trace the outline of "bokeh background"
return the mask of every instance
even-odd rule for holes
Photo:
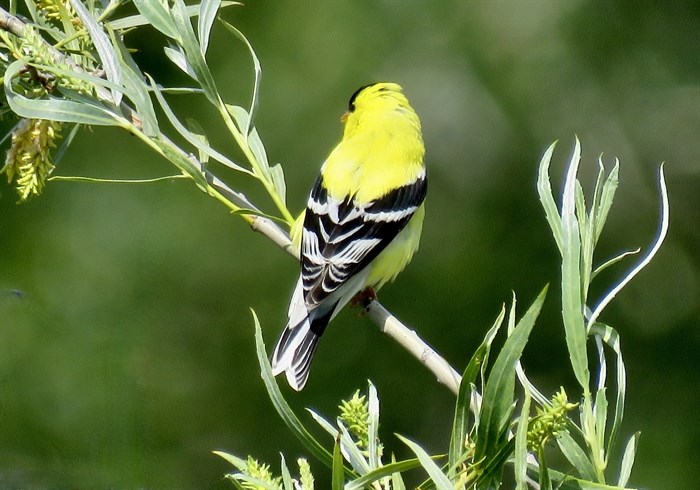
[[[601,261],[624,249],[648,248],[658,227],[657,166],[665,160],[672,214],[669,237],[655,260],[610,305],[602,319],[620,331],[628,376],[628,404],[622,435],[642,434],[631,483],[644,488],[685,489],[698,482],[700,321],[700,5],[696,2],[605,2],[573,0],[556,2],[253,1],[223,14],[251,40],[264,67],[257,124],[271,160],[285,166],[290,209],[300,211],[319,166],[340,135],[339,117],[356,87],[380,79],[400,82],[423,121],[430,178],[428,213],[420,252],[398,281],[381,291],[381,301],[461,371],[501,306],[515,290],[522,311],[546,283],[558,284],[557,253],[535,191],[537,162],[548,145],[559,139],[551,171],[558,186],[577,134],[583,145],[582,180],[590,191],[600,155],[608,168],[621,159],[621,184],[596,256]],[[306,453],[274,412],[258,374],[250,307],[260,316],[269,349],[281,329],[297,270],[292,260],[186,181],[139,185],[52,183],[41,197],[21,206],[4,179],[0,192],[0,488],[230,488],[221,476],[231,468],[209,451],[219,449],[260,458],[278,468],[280,451],[290,462]],[[413,437],[435,454],[446,451],[454,396],[365,318],[347,310],[335,320],[319,348],[308,386],[301,394],[284,391],[305,422],[304,406],[333,418],[339,400],[372,380],[378,388],[383,409],[381,431],[388,451],[409,455],[392,433]],[[128,135],[113,129],[83,129],[55,173],[116,178],[144,178],[172,174],[174,170]],[[575,393],[560,320],[557,290],[554,286],[524,356],[530,377],[549,394],[563,384]],[[246,105],[251,90],[251,64],[244,46],[219,25],[214,31],[208,59],[229,102]],[[189,83],[162,55],[162,37],[150,28],[126,37],[143,68],[168,85]],[[173,99],[180,113],[199,120],[220,149],[239,158],[220,123],[200,98]],[[272,206],[252,183],[222,169],[219,175],[272,212]],[[595,280],[592,298],[600,296],[635,260],[631,260]],[[322,489],[326,470],[312,459]]]

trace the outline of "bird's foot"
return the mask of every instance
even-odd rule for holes
[[[369,308],[370,304],[377,299],[376,293],[372,287],[367,287],[367,288],[359,292],[354,296],[350,302],[351,307],[356,307],[360,306],[365,311]]]

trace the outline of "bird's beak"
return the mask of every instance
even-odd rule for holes
[[[347,120],[351,112],[347,111],[345,112],[344,112],[340,118],[340,121],[343,123],[345,123]]]

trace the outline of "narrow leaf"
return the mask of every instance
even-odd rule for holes
[[[277,164],[270,168],[270,172],[275,190],[283,203],[286,203],[286,186],[283,168],[281,164]]]
[[[175,40],[179,39],[178,31],[170,13],[161,2],[150,0],[133,0],[134,4],[140,13],[146,20],[146,22],[167,36]]]
[[[13,112],[22,117],[51,120],[64,122],[106,126],[123,126],[127,124],[121,117],[113,113],[108,108],[97,103],[79,102],[51,97],[44,99],[29,99],[15,92],[12,87],[12,80],[25,65],[24,60],[17,60],[10,64],[6,70],[4,78],[4,88],[7,101]]]
[[[626,386],[626,372],[621,350],[619,334],[611,327],[600,323],[595,323],[591,329],[591,333],[601,338],[614,352],[616,356],[616,394],[612,425],[605,449],[609,452],[615,443],[624,413]]]
[[[625,448],[618,481],[618,486],[623,487],[627,485],[635,459],[636,451],[640,435],[640,432],[636,432],[629,440]]]
[[[289,406],[280,391],[272,372],[265,348],[260,325],[256,314],[252,310],[255,326],[255,331],[256,349],[258,360],[261,370],[261,376],[263,380],[270,398],[277,412],[290,430],[310,452],[315,457],[324,464],[331,468],[333,467],[333,456],[325,449],[318,442],[307,430],[301,423]]]
[[[200,46],[197,40],[183,0],[175,0],[172,9],[172,17],[175,23],[175,26],[180,36],[179,42],[183,49],[185,56],[205,94],[210,101],[218,107],[220,99],[213,77],[209,68],[206,63]]]
[[[523,351],[546,296],[547,287],[545,287],[518,323],[511,335],[507,339],[492,368],[484,391],[483,402],[477,433],[475,456],[475,461],[492,454],[501,441],[502,437],[502,421],[511,410],[514,396],[515,366]]]
[[[284,455],[280,454],[281,458],[281,470],[283,485],[284,490],[294,490],[294,487],[291,475],[286,463]]]
[[[332,475],[332,490],[343,490],[344,482],[344,472],[341,452],[340,447],[340,437],[336,437],[333,454]]]
[[[528,454],[527,447],[527,436],[531,399],[532,399],[528,388],[524,387],[525,394],[518,423],[516,434],[514,459],[516,490],[528,490],[527,479],[527,458]]]
[[[545,454],[544,447],[540,447],[538,452],[539,474],[539,490],[552,490],[552,482],[550,477],[549,470],[546,460]]]
[[[116,52],[109,38],[97,21],[88,11],[80,0],[70,0],[71,5],[86,28],[95,47],[98,54],[107,79],[116,85],[121,85],[121,70]],[[112,102],[116,105],[120,104],[122,95],[120,91],[112,91]]]
[[[600,202],[596,210],[595,239],[597,241],[603,229],[607,216],[612,204],[613,200],[619,181],[619,161],[617,158],[615,165],[609,175],[603,186],[601,194]]]
[[[160,88],[156,85],[154,80],[149,77],[151,88],[165,114],[169,121],[179,134],[200,151],[204,153],[213,159],[234,170],[252,175],[251,171],[235,163],[211,147],[190,131],[181,123],[162,95]]]
[[[552,231],[556,244],[561,253],[562,247],[562,227],[559,214],[552,192],[549,174],[549,167],[556,142],[547,149],[540,162],[537,185],[539,197],[545,212],[546,218]]]
[[[121,38],[115,35],[114,32],[110,31],[110,37],[113,44],[117,49],[118,54],[123,86],[125,95],[131,100],[142,123],[142,130],[148,137],[154,137],[160,133],[158,125],[158,121],[144,76],[128,51]]]
[[[492,343],[503,322],[505,315],[505,306],[503,306],[498,316],[473,355],[464,371],[457,398],[451,436],[448,461],[451,469],[456,472],[458,462],[465,450],[465,443],[468,432],[470,400],[472,391],[471,387],[479,374],[486,359]]]
[[[258,102],[259,85],[262,71],[260,62],[252,46],[244,34],[231,24],[221,19],[219,19],[222,24],[245,44],[248,49],[252,59],[254,68],[254,80],[253,91],[251,99],[251,104],[248,113],[250,116],[249,120],[244,130],[242,129],[243,134],[247,137],[253,125],[254,114],[256,110]]]
[[[198,26],[198,34],[202,55],[205,55],[208,47],[209,39],[211,28],[215,19],[221,3],[221,0],[202,0],[199,7]]]
[[[453,490],[453,485],[437,464],[433,460],[424,449],[414,442],[397,434],[396,437],[406,444],[416,455],[421,465],[426,471],[432,481],[435,485],[437,490]]]
[[[142,14],[138,14],[107,21],[107,23],[113,30],[122,30],[145,25],[154,24]],[[194,17],[199,15],[200,9],[200,5],[196,4],[186,6],[186,10],[189,17]],[[234,5],[243,5],[239,2],[225,0],[220,2],[221,4],[220,9],[223,8]],[[137,0],[142,4],[146,4],[148,9],[151,3],[157,3],[152,0]],[[166,24],[168,21],[173,22],[169,17],[165,20]],[[177,36],[168,36],[174,38]],[[167,16],[167,11],[164,12]],[[162,32],[162,29],[157,29]],[[174,23],[173,26],[173,33],[174,29]]]
[[[379,467],[381,463],[378,444],[379,444],[378,430],[379,426],[379,416],[380,410],[379,405],[379,401],[376,389],[372,383],[368,381],[368,410],[369,414],[368,435],[369,466],[371,470],[373,470]]]
[[[226,452],[220,451],[212,451],[212,453],[222,458],[237,468],[238,470],[243,471],[248,467],[246,461],[231,454]]]
[[[392,475],[392,490],[398,490],[405,489],[405,485],[403,485],[403,481],[400,476],[401,473],[421,466],[421,462],[416,458],[396,462],[396,460],[389,464],[384,465],[346,484],[345,490],[359,490],[365,488],[372,483],[388,476]]]
[[[666,236],[668,230],[670,213],[668,197],[662,163],[659,169],[659,184],[661,196],[661,217],[659,230],[654,243],[645,257],[610,291],[603,297],[590,316],[587,323],[587,328],[594,324],[600,314],[613,298],[650,262],[658,251]]]
[[[196,81],[198,80],[195,71],[188,61],[185,55],[182,51],[182,48],[174,48],[166,46],[164,48],[164,52],[167,58],[174,64],[190,77]]]
[[[596,472],[584,450],[573,438],[568,432],[562,432],[556,439],[557,444],[565,457],[574,468],[581,478],[592,481],[597,479]]]
[[[577,137],[574,151],[569,166],[565,183],[562,202],[562,314],[568,348],[572,367],[575,375],[584,392],[588,392],[590,375],[588,365],[586,346],[586,330],[583,317],[582,287],[580,274],[581,248],[578,223],[575,213],[575,187],[576,177],[581,151],[580,144]]]
[[[626,257],[638,254],[641,250],[641,248],[638,248],[634,250],[629,250],[621,253],[614,257],[608,260],[593,270],[591,277],[591,281],[601,272],[607,268],[613,265]]]

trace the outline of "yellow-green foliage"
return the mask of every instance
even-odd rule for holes
[[[5,165],[3,171],[7,174],[8,182],[14,182],[21,201],[25,201],[33,195],[39,195],[42,191],[47,180],[54,168],[51,157],[51,150],[56,147],[56,142],[61,136],[61,123],[40,119],[22,119],[13,132],[11,145],[7,153]]]

